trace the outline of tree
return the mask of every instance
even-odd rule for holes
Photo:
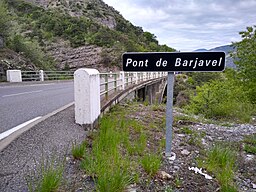
[[[146,39],[147,42],[153,42],[157,44],[158,44],[158,42],[156,38],[157,38],[155,35],[149,32],[144,32],[143,34]]]
[[[233,44],[237,47],[237,51],[233,54],[233,57],[235,61],[235,63],[238,67],[238,72],[237,76],[239,80],[239,82],[243,84],[244,90],[248,95],[252,103],[256,103],[256,26],[252,26],[254,27],[247,27],[247,30],[239,33],[242,37],[242,41]]]
[[[0,0],[0,40],[1,38],[5,39],[8,36],[10,27],[10,16],[8,15],[8,11],[7,6],[4,1],[5,0]]]

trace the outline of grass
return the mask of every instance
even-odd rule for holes
[[[247,153],[256,154],[256,134],[251,134],[253,135],[249,135],[245,136],[243,142],[245,143],[244,148],[244,149]]]
[[[84,156],[85,154],[86,144],[87,146],[86,142],[81,143],[83,144],[78,145],[75,143],[72,144],[72,151],[71,149],[72,156],[76,159],[82,159]]]
[[[221,191],[224,192],[230,192],[237,191],[237,190],[233,182],[235,169],[236,158],[236,154],[233,150],[232,148],[218,144],[214,145],[209,151],[206,152],[206,159],[205,159],[199,163],[203,165],[198,166],[202,166],[208,170],[208,171],[213,173],[218,181],[221,187]]]
[[[128,108],[118,105],[112,109],[110,113],[107,114],[100,120],[98,132],[95,133],[91,139],[90,148],[86,147],[84,155],[78,155],[78,157],[82,156],[81,163],[81,168],[89,175],[93,178],[95,185],[95,189],[98,191],[108,191],[112,192],[119,191],[124,191],[130,184],[142,182],[139,180],[146,172],[150,177],[156,174],[160,167],[161,163],[161,155],[157,152],[161,146],[160,141],[156,144],[150,145],[154,139],[154,129],[146,127],[141,120],[138,120],[131,118],[125,116],[137,106],[136,104]],[[79,152],[84,150],[80,146],[74,145],[73,147],[73,151],[79,151],[75,153],[81,154]]]
[[[161,163],[161,159],[160,157],[162,156],[155,154],[148,154],[144,156],[143,155],[141,162],[143,168],[146,172],[148,174],[151,176],[154,176],[156,174],[160,167]]]
[[[179,133],[187,134],[190,135],[194,133],[195,132],[188,127],[183,127],[179,129],[178,132]]]
[[[93,177],[95,181],[97,190],[100,191],[123,191],[127,185],[131,183],[132,179],[129,172],[129,167],[130,163],[129,159],[123,158],[121,151],[119,149],[119,145],[124,138],[122,138],[125,134],[121,132],[116,130],[116,124],[120,125],[121,127],[125,125],[123,122],[119,122],[117,118],[114,118],[110,116],[107,116],[101,119],[100,126],[100,130],[97,136],[93,142],[91,151],[86,151],[88,153],[83,161],[82,160],[81,166],[85,171]]]
[[[46,160],[42,157],[42,161],[37,169],[32,172],[31,172],[30,176],[27,177],[26,180],[28,186],[28,190],[31,192],[54,192],[58,191],[58,190],[61,185],[64,168],[64,163],[53,158],[52,160]]]

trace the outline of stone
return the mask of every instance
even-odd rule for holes
[[[183,155],[189,155],[190,153],[188,150],[184,149],[181,151],[182,156]]]
[[[125,192],[136,192],[136,184],[131,184],[133,185],[129,185],[125,190]]]
[[[158,175],[159,178],[164,180],[168,180],[172,178],[172,176],[164,171],[159,171],[157,175]]]

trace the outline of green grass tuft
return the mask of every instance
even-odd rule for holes
[[[236,154],[230,147],[216,144],[218,145],[213,146],[207,153],[207,157],[203,166],[210,172],[212,172],[216,177],[221,186],[221,191],[224,192],[233,191],[237,191],[235,186],[234,185],[233,181],[234,177],[236,158]]]
[[[82,144],[78,145],[75,143],[72,144],[72,148],[71,153],[72,151],[72,156],[76,159],[82,159],[84,156],[86,147],[86,143],[84,141]]]
[[[153,154],[149,154],[142,157],[141,163],[143,168],[150,176],[154,176],[156,174],[160,167],[161,163],[161,156],[159,155]]]
[[[247,153],[256,154],[256,134],[251,134],[253,135],[249,135],[245,136],[243,142],[245,143],[244,148],[244,149]]]
[[[43,157],[39,169],[37,166],[37,169],[32,172],[31,173],[26,179],[27,184],[28,186],[28,190],[31,192],[57,192],[60,187],[62,180],[64,168],[64,163],[59,161],[55,159],[49,160],[45,160]]]

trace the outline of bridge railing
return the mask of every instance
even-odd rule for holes
[[[113,93],[120,90],[124,90],[126,88],[125,87],[145,81],[151,79],[159,78],[165,76],[167,76],[167,73],[161,72],[121,72],[123,71],[116,73],[100,73],[100,96],[104,96],[106,98]]]

